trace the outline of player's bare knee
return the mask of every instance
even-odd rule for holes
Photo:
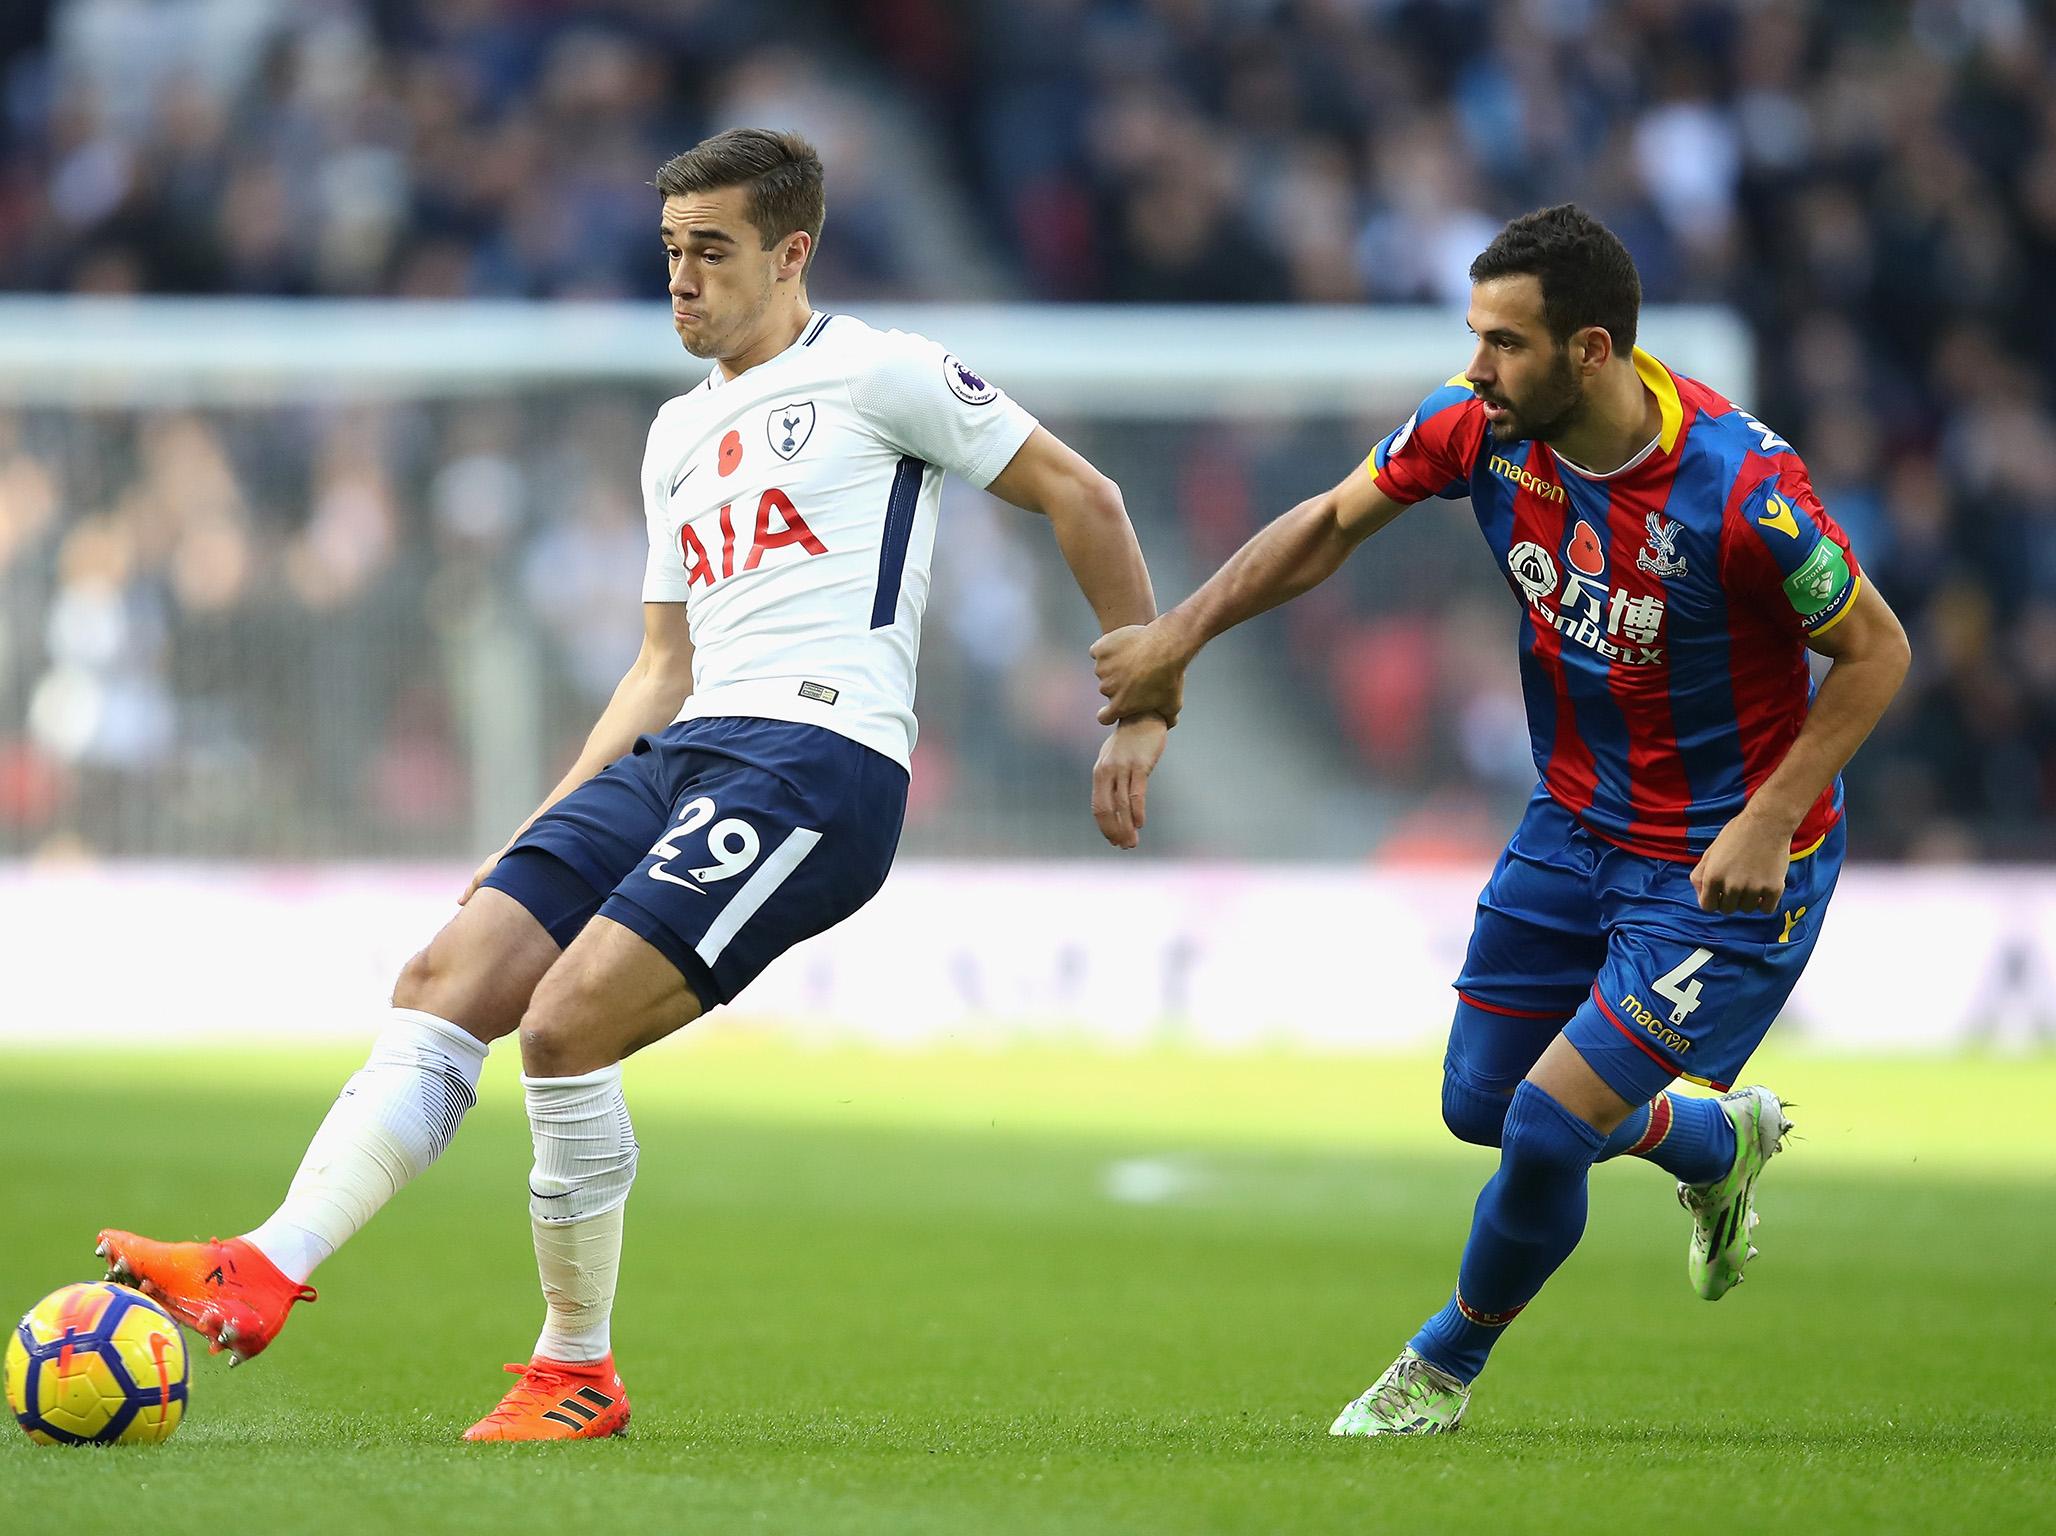
[[[581,970],[560,965],[544,976],[521,1019],[519,1034],[524,1073],[537,1077],[575,1076],[610,1065],[621,1054],[604,1038],[609,1018],[602,989]]]
[[[576,1035],[569,1023],[570,1014],[555,1007],[540,990],[520,1022],[519,1037],[523,1072],[532,1077],[560,1077],[578,1075],[583,1068],[575,1065]]]
[[[432,1012],[429,1002],[434,992],[435,969],[431,956],[431,946],[416,952],[404,964],[395,981],[391,999],[394,1006]]]
[[[477,968],[451,964],[445,946],[439,940],[413,955],[402,967],[393,987],[392,1002],[394,1007],[419,1010],[454,1024],[486,1043],[511,1033],[521,1017],[519,1002],[503,1002],[495,996],[496,988],[476,973]]]

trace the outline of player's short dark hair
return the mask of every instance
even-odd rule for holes
[[[817,246],[825,217],[824,171],[819,156],[808,142],[795,133],[743,127],[716,134],[663,164],[652,183],[665,198],[738,186],[747,188],[746,215],[759,233],[766,251],[794,232],[803,229]]]
[[[1578,329],[1597,326],[1607,330],[1617,351],[1626,356],[1634,346],[1641,295],[1639,276],[1627,249],[1616,235],[1574,203],[1537,210],[1511,220],[1469,267],[1472,282],[1525,274],[1536,276],[1542,289],[1545,322],[1560,346]]]

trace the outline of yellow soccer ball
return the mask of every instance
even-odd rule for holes
[[[71,1285],[51,1293],[26,1314],[6,1343],[5,1388],[9,1407],[30,1437],[40,1444],[124,1443],[157,1444],[169,1438],[183,1419],[188,1398],[188,1352],[178,1326],[158,1304],[140,1292],[104,1281]]]

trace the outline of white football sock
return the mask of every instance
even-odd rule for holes
[[[523,1077],[535,1156],[530,1182],[533,1241],[547,1310],[535,1355],[565,1362],[594,1362],[609,1354],[611,1312],[617,1285],[625,1204],[635,1172],[638,1149],[621,1086],[619,1063],[596,1072],[566,1078]]]
[[[476,1085],[489,1048],[459,1026],[416,1009],[393,1008],[388,1028],[375,1041],[366,1064],[348,1080],[316,1133],[278,1211],[245,1237],[292,1280],[301,1284],[403,1186],[428,1168],[450,1143],[465,1112],[476,1102]]]

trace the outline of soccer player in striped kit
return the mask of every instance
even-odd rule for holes
[[[931,341],[811,307],[805,277],[824,222],[823,166],[799,137],[743,128],[719,135],[666,163],[656,180],[674,329],[689,352],[716,364],[703,382],[659,410],[640,471],[649,545],[643,585],[644,645],[569,773],[463,893],[461,910],[399,977],[385,1030],[322,1124],[279,1210],[245,1237],[167,1244],[109,1228],[99,1238],[113,1278],[141,1283],[179,1319],[240,1360],[271,1344],[316,1268],[447,1147],[474,1096],[489,1041],[518,1030],[535,1161],[527,1186],[546,1321],[503,1401],[465,1434],[468,1440],[597,1439],[626,1427],[630,1403],[614,1363],[610,1327],[627,1200],[639,1156],[622,1089],[622,1060],[733,998],[780,953],[858,910],[881,886],[898,845],[915,734],[915,667],[945,472],[1043,516],[1103,630],[1153,616],[1149,578],[1118,488],[981,375]],[[1166,721],[1136,717],[1108,736],[1093,774],[1092,813],[1110,844],[1135,847]]]
[[[1489,1352],[1583,1233],[1590,1166],[1620,1154],[1648,1159],[1671,1173],[1694,1220],[1687,1270],[1698,1295],[1714,1301],[1742,1279],[1752,1248],[1753,1187],[1790,1125],[1769,1089],[1730,1087],[1790,993],[1818,937],[1846,847],[1839,773],[1895,695],[1910,660],[1905,636],[1783,438],[1718,394],[1634,347],[1641,285],[1626,248],[1599,223],[1569,204],[1514,219],[1471,266],[1474,357],[1341,483],[1270,523],[1193,596],[1152,623],[1105,636],[1094,648],[1110,720],[1175,706],[1185,669],[1205,641],[1325,580],[1361,542],[1421,499],[1465,497],[1520,609],[1519,660],[1539,787],[1480,898],[1445,1059],[1443,1116],[1459,1138],[1501,1148],[1501,1165],[1480,1196],[1454,1291],[1378,1381],[1335,1420],[1335,1435],[1447,1432],[1457,1427]],[[1666,1092],[1680,1075],[1720,1090],[1718,1098]],[[1814,690],[1808,649],[1832,661]]]

